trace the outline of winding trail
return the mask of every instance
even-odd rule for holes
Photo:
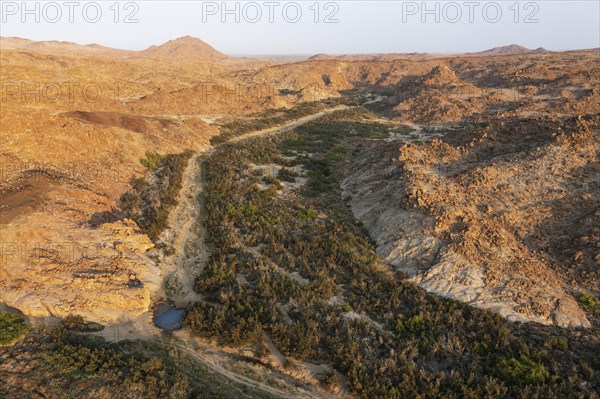
[[[227,143],[243,141],[250,138],[282,133],[291,130],[331,113],[347,109],[356,108],[356,106],[350,106],[342,105],[340,106],[324,110],[314,114],[300,118],[286,124],[251,132],[235,137],[228,141]]]
[[[326,398],[330,396],[324,396],[314,391],[299,387],[297,383],[290,378],[284,375],[277,375],[281,382],[284,382],[288,390],[285,391],[264,383],[232,371],[223,366],[227,359],[231,354],[221,350],[214,346],[205,343],[193,337],[186,331],[180,331],[176,334],[177,340],[173,339],[169,340],[160,340],[160,344],[170,349],[175,348],[189,356],[200,363],[207,366],[210,370],[234,382],[265,392],[278,398],[301,399],[313,399]],[[294,392],[289,392],[290,388]]]

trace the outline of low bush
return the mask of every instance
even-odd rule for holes
[[[23,317],[5,312],[0,312],[0,346],[9,346],[13,345],[25,336],[29,331],[29,326],[25,324]]]
[[[171,210],[176,206],[179,193],[182,187],[184,169],[193,155],[193,151],[186,151],[180,154],[172,154],[162,157],[149,153],[146,158],[146,162],[152,173],[146,178],[139,178],[135,179],[130,190],[123,194],[120,200],[121,208],[129,218],[133,219],[140,226],[141,230],[153,240],[157,239],[163,230],[168,229],[168,217]]]

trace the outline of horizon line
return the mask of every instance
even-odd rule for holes
[[[488,47],[482,50],[459,51],[455,52],[451,51],[447,52],[409,51],[377,52],[358,52],[328,53],[320,51],[309,53],[224,53],[207,42],[200,38],[190,35],[185,35],[172,38],[158,44],[154,44],[142,49],[137,49],[113,47],[97,42],[84,44],[69,40],[51,39],[39,40],[18,36],[6,36],[0,35],[0,39],[15,39],[26,40],[37,43],[51,42],[68,43],[83,46],[101,46],[112,50],[136,52],[142,52],[154,46],[161,46],[171,41],[189,37],[202,42],[208,45],[217,51],[229,56],[236,57],[263,56],[306,56],[325,55],[334,57],[343,56],[376,55],[412,54],[433,55],[439,55],[446,56],[472,54],[484,52],[494,49],[512,46],[519,46],[531,51],[535,51],[541,49],[551,52],[588,51],[600,50],[600,47],[584,48],[553,49],[542,47],[541,46],[533,49],[516,43],[511,43],[498,46]]]

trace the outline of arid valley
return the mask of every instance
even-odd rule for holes
[[[481,52],[447,55],[420,53],[335,55],[319,54],[294,60],[226,55],[196,37],[185,36],[138,51],[58,41],[35,41],[13,37],[1,37],[0,190],[0,301],[1,307],[0,398],[599,398],[600,381],[600,51],[594,50],[552,51],[509,45]]]

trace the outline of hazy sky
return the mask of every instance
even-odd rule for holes
[[[180,36],[191,35],[202,39],[221,51],[230,54],[280,54],[422,52],[455,52],[478,51],[515,42],[530,48],[542,47],[557,50],[600,47],[600,0],[581,1],[441,1],[295,1],[217,2],[195,1],[121,1],[115,6],[115,1],[85,1],[27,2],[25,11],[21,1],[1,0],[2,36],[15,36],[38,40],[65,40],[83,44],[96,43],[112,47],[139,50]]]

